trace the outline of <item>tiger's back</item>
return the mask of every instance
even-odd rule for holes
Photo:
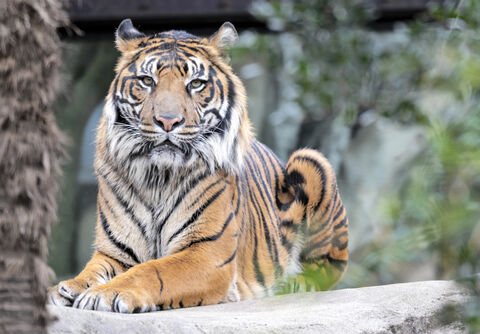
[[[117,45],[122,54],[116,70],[117,75],[111,86],[97,136],[95,167],[99,183],[97,225],[94,255],[83,271],[73,279],[62,282],[50,291],[50,302],[79,308],[127,312],[147,311],[232,301],[271,294],[282,277],[298,273],[303,266],[319,273],[323,279],[322,288],[328,288],[340,278],[347,265],[348,222],[337,188],[333,169],[321,154],[313,150],[296,150],[284,166],[268,148],[253,138],[246,110],[245,88],[224,59],[223,50],[237,38],[233,25],[226,23],[209,39],[202,39],[184,32],[172,31],[147,37],[135,29],[129,20],[124,20],[117,31]]]

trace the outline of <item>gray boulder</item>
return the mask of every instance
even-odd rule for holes
[[[139,314],[122,314],[94,311],[85,311],[65,307],[49,306],[49,311],[59,319],[49,327],[49,333],[100,333],[104,334],[137,333],[141,334],[158,333],[307,333],[466,333],[464,326],[457,320],[444,325],[442,310],[445,305],[460,306],[472,298],[468,291],[449,281],[427,281],[418,282],[310,293],[277,296],[234,303]]]

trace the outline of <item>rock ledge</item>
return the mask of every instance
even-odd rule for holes
[[[449,281],[427,281],[351,289],[279,296],[233,303],[139,314],[121,314],[93,311],[86,311],[63,307],[49,306],[49,311],[59,319],[49,327],[49,333],[100,333],[104,334],[135,333],[143,334],[152,333],[267,333],[447,333],[466,333],[464,326],[458,322],[445,325],[441,323],[440,313],[444,305],[451,304],[457,306],[466,302],[471,298],[468,291]]]

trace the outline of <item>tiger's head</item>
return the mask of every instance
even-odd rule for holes
[[[147,36],[134,28],[130,19],[125,19],[116,31],[116,44],[121,54],[115,71],[116,75],[107,97],[98,138],[106,142],[101,154],[108,154],[121,166],[155,165],[160,168],[194,168],[200,164],[205,164],[212,170],[220,168],[232,171],[241,167],[244,153],[249,144],[251,133],[246,108],[246,99],[244,86],[232,70],[224,56],[225,51],[237,38],[236,30],[231,23],[224,23],[218,31],[209,38],[200,38],[183,31],[170,31]]]

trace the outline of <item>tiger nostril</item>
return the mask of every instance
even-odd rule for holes
[[[160,115],[153,117],[153,123],[160,127],[167,132],[168,132],[179,126],[185,122],[185,118],[180,116]]]

